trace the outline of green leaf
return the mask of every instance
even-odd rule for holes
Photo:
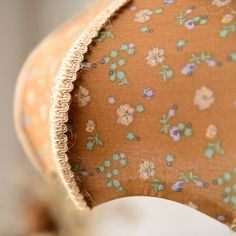
[[[109,160],[105,160],[104,162],[104,166],[107,168],[109,168],[111,165],[111,161]]]
[[[86,144],[86,148],[91,151],[92,149],[93,151],[94,143],[90,141]]]
[[[113,186],[117,188],[121,186],[119,185],[121,185],[119,180],[113,179]]]
[[[118,161],[120,159],[120,155],[116,153],[114,154],[113,154],[112,158],[113,160]]]
[[[205,150],[205,156],[209,159],[211,159],[213,157],[214,153],[213,149],[209,148],[208,148],[206,149]]]
[[[122,159],[120,160],[119,161],[119,162],[122,167],[127,165],[128,161],[126,159]]]
[[[108,178],[110,178],[114,175],[113,174],[109,172],[109,173],[106,174],[107,179]]]
[[[132,141],[136,139],[136,135],[134,133],[130,132],[128,132],[126,137],[127,137],[128,140]]]
[[[144,112],[145,109],[144,106],[145,105],[139,104],[138,105],[137,104],[135,108],[136,112],[142,113],[140,112]]]
[[[120,172],[118,168],[115,168],[112,170],[112,174],[116,176],[120,174]]]
[[[111,179],[107,179],[107,187],[110,188],[113,186],[113,180]]]
[[[99,168],[98,166],[98,170],[101,174],[102,173],[105,171],[105,167],[104,166],[100,166]]]

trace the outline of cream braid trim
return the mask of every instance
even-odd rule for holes
[[[70,197],[79,209],[86,210],[90,209],[75,180],[73,172],[71,171],[71,167],[69,163],[67,154],[68,148],[67,142],[68,138],[66,134],[67,130],[68,113],[71,100],[71,93],[74,87],[73,83],[76,79],[77,72],[81,69],[81,65],[84,59],[84,56],[93,40],[105,24],[119,9],[131,0],[115,0],[95,18],[73,44],[67,53],[63,61],[62,65],[56,78],[52,93],[52,104],[50,112],[50,133],[52,144],[54,158],[57,166],[58,171],[63,183],[68,191]]]

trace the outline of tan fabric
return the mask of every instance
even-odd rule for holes
[[[235,217],[236,197],[235,177],[236,173],[236,146],[234,135],[236,128],[235,120],[236,114],[236,61],[236,24],[235,19],[236,1],[214,1],[154,1],[134,0],[117,14],[100,33],[99,37],[93,43],[76,81],[70,108],[68,126],[68,155],[75,177],[72,181],[76,180],[87,201],[92,207],[113,199],[128,196],[151,196],[165,198],[188,205],[231,226]],[[35,132],[35,126],[28,126],[27,132],[36,149],[42,147],[41,139],[48,136],[48,126],[44,132]],[[22,100],[28,117],[37,117],[34,106],[30,110],[26,100]],[[55,172],[54,165],[47,160],[41,163]],[[37,86],[30,84],[25,91],[40,91]],[[49,82],[47,91],[52,87]],[[71,40],[66,47],[70,47]],[[54,40],[59,41],[57,36]],[[41,138],[37,139],[38,134]]]
[[[109,5],[110,1],[108,0],[99,0],[89,8],[60,27],[46,38],[30,55],[21,71],[18,81],[15,98],[15,122],[19,137],[25,150],[30,158],[38,169],[43,172],[52,175],[56,174],[56,167],[53,158],[50,138],[49,123],[49,112],[51,104],[51,92],[54,80],[56,76],[67,51],[68,51],[72,44],[78,37],[92,20],[100,13],[102,9]]]

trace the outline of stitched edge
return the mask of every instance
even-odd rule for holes
[[[68,113],[71,99],[71,93],[74,87],[73,83],[76,79],[76,74],[80,69],[84,59],[84,55],[88,50],[88,48],[92,41],[98,34],[101,29],[104,25],[112,16],[116,12],[123,6],[127,4],[130,0],[116,0],[102,11],[88,26],[85,30],[78,38],[67,53],[63,61],[62,65],[56,78],[52,94],[52,103],[50,111],[50,133],[52,144],[53,154],[57,166],[59,177],[60,175],[62,181],[69,193],[70,197],[79,209],[84,210],[88,210],[90,209],[74,178],[74,176],[69,163],[67,154],[68,148],[67,142],[68,138],[66,134],[67,130]]]

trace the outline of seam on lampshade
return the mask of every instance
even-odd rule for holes
[[[68,160],[67,152],[68,148],[67,142],[68,138],[66,134],[67,130],[68,113],[71,99],[71,93],[74,87],[73,83],[76,79],[77,72],[81,69],[81,65],[84,59],[84,56],[87,52],[89,46],[102,28],[108,21],[119,9],[127,4],[131,0],[115,0],[96,17],[88,26],[73,44],[67,53],[63,61],[62,65],[56,78],[52,94],[52,104],[50,112],[50,133],[53,149],[53,153],[60,177],[61,177],[63,183],[67,189],[71,198],[78,208],[84,210],[89,210],[90,208],[86,201],[84,196],[81,192],[79,187],[76,182]]]

